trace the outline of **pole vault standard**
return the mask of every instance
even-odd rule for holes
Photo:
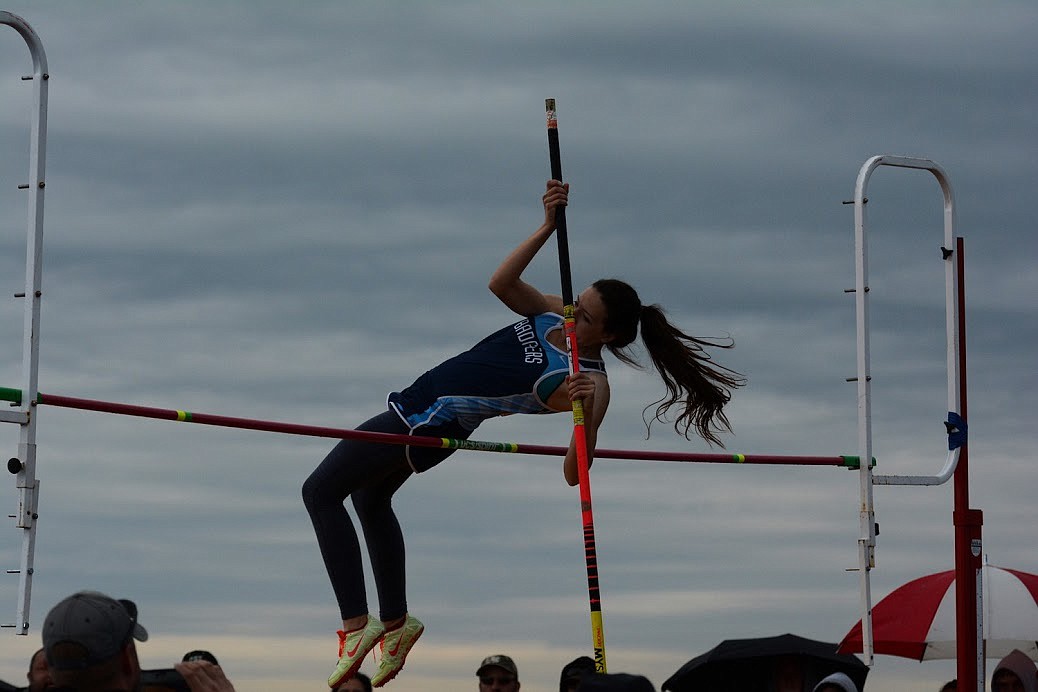
[[[32,75],[21,78],[33,85],[33,106],[29,137],[29,167],[27,180],[17,186],[28,193],[27,212],[26,271],[24,291],[14,296],[23,300],[22,387],[32,397],[37,391],[40,321],[46,146],[49,74],[46,54],[39,36],[24,19],[9,12],[0,11],[0,23],[11,27],[21,35],[29,50],[33,65]],[[19,575],[19,592],[15,626],[21,635],[27,634],[37,521],[37,507],[40,485],[35,475],[36,457],[36,420],[29,413],[29,407],[25,406],[16,411],[0,411],[0,421],[20,424],[19,467],[15,470],[19,509],[14,516],[16,527],[23,535],[19,570],[7,571]]]
[[[855,188],[855,297],[858,344],[856,381],[858,390],[859,452],[864,459],[872,456],[868,264],[866,233],[866,189],[873,171],[882,166],[929,171],[940,185],[944,200],[944,243],[940,248],[945,267],[947,390],[948,414],[948,453],[944,468],[935,476],[872,475],[871,468],[860,469],[861,510],[860,515],[859,564],[862,608],[862,651],[868,664],[872,664],[874,651],[871,612],[870,570],[874,568],[876,536],[873,500],[873,485],[940,485],[955,477],[953,522],[955,531],[957,678],[960,685],[983,692],[985,686],[983,626],[980,600],[982,572],[982,511],[969,508],[965,374],[965,320],[963,239],[954,235],[955,209],[951,183],[945,171],[932,160],[912,157],[882,155],[869,158],[860,168]]]
[[[589,463],[585,432],[585,421],[582,400],[572,401],[573,435],[577,459],[579,494],[582,517],[589,596],[593,650],[596,672],[607,672],[604,630],[602,615],[600,589],[589,474]],[[570,371],[573,375],[579,371],[578,343],[575,330],[575,316],[565,207],[555,209],[556,234],[559,258],[565,336],[570,358]],[[554,180],[562,181],[562,174],[555,99],[545,99],[551,174]]]
[[[112,414],[213,426],[336,439],[352,439],[379,443],[477,451],[554,456],[565,456],[567,447],[418,436],[384,433],[210,414],[177,409],[160,408],[89,399],[39,393],[33,406],[42,405]],[[846,455],[820,456],[679,452],[601,449],[596,451],[596,457],[629,460],[758,465],[834,466],[855,470],[859,467],[859,457]],[[22,405],[22,391],[17,389],[0,387],[0,400]]]

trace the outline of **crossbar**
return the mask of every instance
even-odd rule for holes
[[[384,433],[201,413],[178,409],[166,409],[89,399],[39,393],[35,404],[121,415],[199,424],[306,436],[367,441],[378,443],[476,451],[558,456],[565,456],[567,447],[417,436]],[[857,470],[860,462],[859,457],[847,455],[824,456],[648,451],[609,449],[597,449],[594,454],[595,458],[701,463],[768,465],[833,466]],[[0,387],[0,400],[20,404],[23,394],[17,389]]]

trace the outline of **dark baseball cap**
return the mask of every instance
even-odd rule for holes
[[[582,656],[575,659],[564,666],[561,672],[560,679],[560,689],[564,688],[566,683],[580,679],[586,675],[594,673],[596,668],[594,660],[587,656]]]
[[[46,617],[43,627],[42,637],[49,667],[58,670],[71,670],[87,668],[113,658],[133,639],[144,642],[149,638],[147,632],[137,621],[137,607],[132,601],[121,599],[117,600],[97,591],[80,591],[64,599],[54,606]]]
[[[510,673],[518,678],[517,666],[511,657],[500,654],[485,657],[476,672],[476,676],[480,676],[487,667],[496,666]]]

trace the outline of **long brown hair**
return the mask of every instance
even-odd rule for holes
[[[636,291],[628,283],[615,279],[600,279],[592,285],[599,293],[606,308],[605,330],[613,335],[613,340],[605,345],[620,361],[636,367],[641,367],[628,348],[634,342],[640,329],[642,341],[667,390],[666,396],[647,406],[643,413],[656,406],[654,419],[663,422],[673,406],[678,406],[680,410],[674,421],[674,429],[688,439],[692,427],[698,435],[709,443],[724,446],[717,434],[732,429],[723,409],[731,398],[731,390],[744,385],[747,381],[740,373],[713,362],[706,348],[733,348],[734,340],[730,338],[723,342],[695,337],[685,333],[670,323],[660,305],[643,306]],[[652,421],[646,421],[647,430]]]

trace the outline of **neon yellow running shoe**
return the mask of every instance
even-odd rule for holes
[[[365,657],[375,646],[382,639],[385,629],[381,622],[369,614],[365,627],[347,632],[337,631],[339,638],[339,659],[334,672],[328,679],[328,687],[333,688],[342,682],[354,676],[359,669]]]
[[[372,679],[372,687],[381,687],[395,677],[403,667],[406,657],[413,646],[424,631],[424,625],[417,619],[409,615],[400,626],[386,631],[381,642],[381,658],[379,667]]]

